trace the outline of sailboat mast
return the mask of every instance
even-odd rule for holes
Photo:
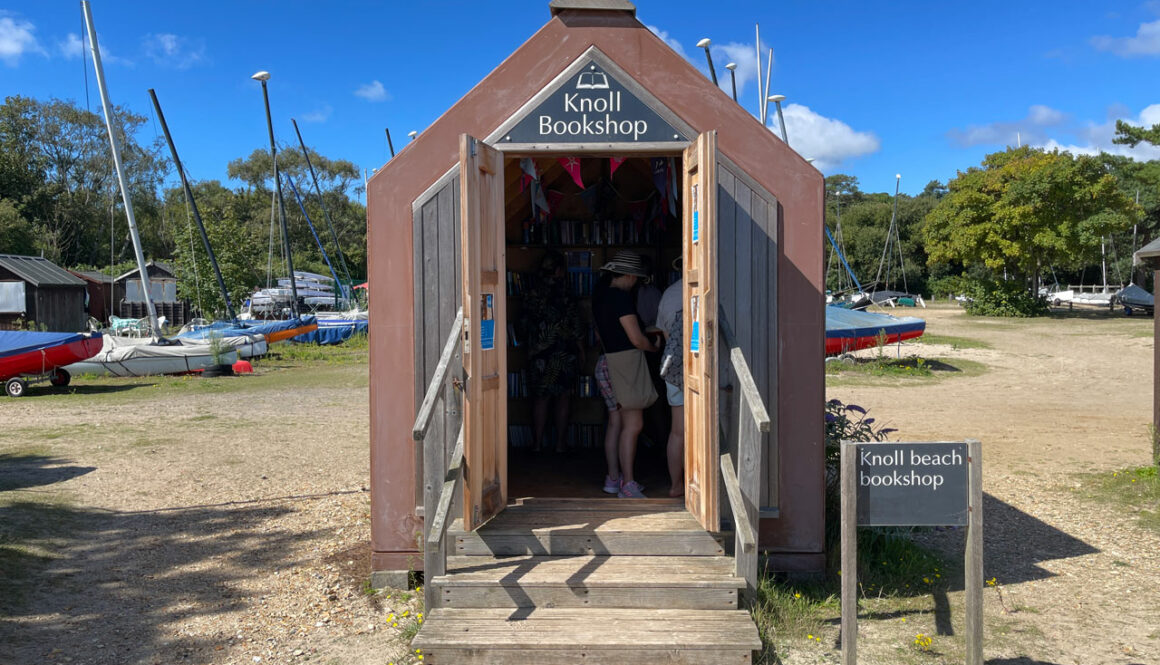
[[[338,258],[346,280],[346,285],[339,283],[339,292],[346,298],[350,297],[346,290],[352,286],[352,282],[333,222],[326,206],[324,200],[316,174],[309,157],[308,152],[295,119],[291,118],[302,150],[303,155],[313,182],[315,190],[332,238]]]
[[[261,82],[271,150],[274,181],[280,216],[280,224],[285,256],[291,289],[292,302],[291,306],[293,317],[299,316],[298,297],[287,224],[285,206],[278,166],[275,140],[269,106],[267,85],[268,73],[261,72],[252,76]]]
[[[151,286],[132,206],[131,199],[122,164],[119,144],[113,128],[113,113],[107,90],[96,33],[88,0],[82,0],[82,7],[87,28],[102,106],[110,142],[112,155],[124,204],[144,297],[154,338],[160,337],[159,324],[154,304],[152,300]]]
[[[187,178],[158,100],[153,89],[149,89],[148,91],[156,111],[162,129],[184,189],[185,195],[189,203],[203,243],[212,267],[225,304],[227,314],[230,320],[236,320],[236,316],[230,299],[229,294],[206,231],[190,185]]]

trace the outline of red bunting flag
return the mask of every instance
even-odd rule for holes
[[[627,158],[617,157],[610,157],[610,176],[614,174],[615,172],[625,160]]]
[[[581,174],[581,162],[579,158],[575,157],[563,157],[558,159],[559,162],[581,189],[585,189]]]

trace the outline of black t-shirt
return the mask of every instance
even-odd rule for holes
[[[593,315],[595,324],[606,353],[613,353],[635,348],[620,321],[621,317],[627,315],[637,315],[631,293],[615,287],[597,285],[593,295]]]

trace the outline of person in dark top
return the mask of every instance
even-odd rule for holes
[[[605,355],[602,361],[609,363],[613,390],[618,403],[619,428],[614,428],[612,414],[605,440],[605,450],[608,474],[605,480],[605,491],[612,485],[618,486],[617,495],[623,498],[643,498],[642,487],[634,480],[633,473],[637,439],[643,424],[643,409],[657,398],[645,369],[643,376],[646,385],[631,380],[634,373],[622,370],[626,363],[644,363],[642,351],[657,351],[656,347],[643,333],[633,297],[633,289],[645,274],[639,255],[625,250],[619,253],[602,268],[603,273],[593,295],[593,318]],[[647,398],[647,391],[652,393],[651,400]]]
[[[533,398],[533,450],[539,451],[543,445],[550,406],[555,416],[555,452],[564,452],[571,394],[577,382],[579,362],[583,355],[583,326],[576,300],[568,287],[564,259],[558,252],[549,252],[543,256],[535,283],[527,294],[523,311],[523,325],[527,338],[530,394]]]

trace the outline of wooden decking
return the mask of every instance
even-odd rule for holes
[[[624,663],[649,664],[749,663],[761,643],[749,613],[736,608],[745,581],[734,575],[733,558],[726,557],[720,536],[706,533],[676,499],[529,499],[516,502],[475,532],[464,532],[458,519],[449,529],[448,573],[427,581],[436,587],[440,607],[428,609],[425,625],[412,645],[423,650],[425,663],[488,664]]]

